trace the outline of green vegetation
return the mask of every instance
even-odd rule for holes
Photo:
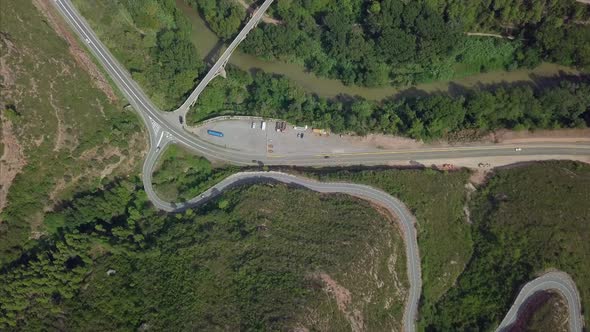
[[[404,85],[435,80],[442,80],[492,70],[510,70],[521,66],[534,67],[544,60],[588,69],[590,65],[590,30],[584,24],[590,17],[590,11],[587,6],[573,0],[561,1],[476,1],[468,2],[452,0],[424,1],[385,0],[375,1],[346,0],[330,1],[313,1],[296,0],[276,2],[269,12],[285,24],[263,24],[261,28],[253,30],[244,41],[242,48],[245,52],[262,57],[303,63],[307,69],[319,75],[341,79],[344,83],[368,86],[392,85]],[[221,25],[228,19],[237,20],[239,15],[235,13],[237,5],[225,0],[217,7],[211,5],[212,0],[195,0],[214,32],[226,40],[239,32],[240,24]],[[498,38],[469,36],[464,33],[478,31],[504,34],[515,38],[511,40]]]
[[[467,90],[462,98],[439,94],[388,100],[377,103],[358,98],[346,97],[330,100],[306,93],[287,79],[259,72],[252,76],[235,69],[228,69],[228,80],[216,80],[203,92],[188,120],[193,124],[203,119],[219,115],[236,114],[248,114],[285,119],[293,123],[305,123],[322,128],[328,128],[335,132],[354,132],[360,134],[372,132],[406,136],[427,140],[442,138],[462,130],[475,129],[483,132],[500,128],[517,129],[531,129],[584,127],[590,119],[590,84],[565,82],[558,86],[536,90],[528,86],[508,88],[499,88],[493,91]],[[477,56],[473,55],[473,61],[477,62]]]
[[[155,190],[162,199],[172,202],[180,200],[186,201],[200,194],[229,175],[237,171],[236,167],[213,168],[210,162],[205,158],[196,156],[193,154],[176,145],[170,145],[163,153],[153,176],[153,182]]]
[[[196,79],[204,69],[204,65],[190,39],[190,23],[177,8],[174,0],[154,0],[144,1],[122,0],[92,1],[73,0],[76,6],[88,21],[101,40],[124,66],[129,70],[132,76],[145,90],[155,104],[164,109],[173,109],[184,101],[184,97],[196,86]]]
[[[199,9],[203,14],[211,29],[213,31],[221,38],[225,40],[231,39],[235,33],[239,30],[242,25],[243,20],[246,18],[246,13],[243,8],[239,6],[235,0],[198,0],[196,2]]]
[[[278,186],[258,185],[225,194],[220,200],[228,202],[222,210],[211,206],[199,212],[189,210],[183,214],[163,215],[150,208],[144,192],[133,183],[123,182],[111,186],[108,190],[84,194],[71,201],[66,209],[49,215],[44,221],[58,234],[28,252],[23,258],[8,265],[0,272],[0,329],[5,330],[135,330],[149,327],[155,330],[283,330],[303,326],[311,330],[327,326],[350,330],[350,318],[360,320],[368,330],[400,329],[407,284],[403,241],[395,226],[365,202],[342,196],[317,194],[309,191]],[[344,295],[342,307],[338,305],[334,294]]]
[[[306,170],[306,174],[316,177],[323,181],[336,181],[362,183],[381,189],[398,198],[410,209],[417,219],[418,241],[421,256],[423,287],[420,312],[429,311],[434,304],[454,283],[463,270],[469,259],[472,249],[472,242],[470,232],[470,225],[466,222],[463,209],[466,197],[464,187],[468,180],[469,172],[463,171],[446,173],[430,170],[342,170],[310,170]]]
[[[0,42],[2,50],[3,72],[0,107],[9,110],[2,115],[12,123],[15,138],[22,148],[24,159],[15,162],[24,166],[10,186],[6,205],[0,217],[0,265],[19,256],[23,250],[35,244],[35,240],[46,232],[42,224],[44,210],[51,209],[62,200],[72,197],[73,193],[88,190],[101,185],[101,181],[108,181],[136,170],[138,161],[137,154],[146,143],[136,117],[131,111],[124,111],[122,101],[100,77],[101,73],[92,66],[92,62],[75,49],[68,50],[68,43],[57,35],[49,23],[62,22],[58,15],[50,19],[42,15],[30,1],[13,1],[2,4]]]
[[[446,331],[451,330],[487,330],[495,327],[506,313],[521,286],[545,270],[554,268],[567,272],[573,277],[582,298],[582,305],[586,308],[590,302],[590,267],[587,263],[590,259],[590,206],[587,201],[590,196],[590,165],[576,162],[545,162],[523,167],[500,170],[487,185],[474,196],[472,207],[474,254],[469,264],[455,286],[436,304],[435,309],[424,316],[424,325],[430,330]],[[586,321],[590,318],[590,311],[583,309]]]

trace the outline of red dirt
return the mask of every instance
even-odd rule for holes
[[[325,285],[324,290],[328,293],[334,296],[339,310],[343,313],[349,322],[353,332],[365,331],[364,320],[359,310],[351,310],[350,306],[351,304],[351,295],[350,291],[339,284],[326,273],[319,273],[316,277],[323,281],[324,285]]]

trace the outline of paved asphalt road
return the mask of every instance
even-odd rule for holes
[[[531,297],[539,292],[553,290],[559,292],[567,301],[569,317],[569,330],[573,332],[581,332],[583,325],[583,317],[581,311],[581,304],[579,294],[575,284],[569,275],[563,272],[558,271],[556,272],[550,272],[535,279],[526,284],[521,290],[511,308],[499,326],[497,332],[509,331],[510,327],[517,320],[520,309],[524,307],[531,298]]]
[[[415,321],[421,289],[421,272],[417,241],[417,232],[415,226],[415,219],[402,202],[383,191],[365,185],[346,183],[334,183],[320,182],[280,172],[242,172],[229,176],[200,195],[185,203],[172,203],[161,200],[154,192],[152,187],[151,174],[157,160],[157,154],[150,153],[144,167],[144,176],[148,180],[144,182],[145,189],[156,207],[169,212],[180,211],[193,206],[201,205],[219,195],[224,191],[237,186],[251,183],[275,181],[306,188],[321,193],[339,193],[346,194],[373,202],[387,209],[400,223],[405,246],[408,266],[408,279],[410,283],[409,295],[407,299],[404,314],[404,327],[406,331],[415,331]]]
[[[143,181],[147,194],[156,207],[168,211],[179,210],[187,206],[162,201],[153,191],[151,177],[159,153],[171,142],[181,144],[205,157],[228,162],[238,165],[255,165],[260,163],[275,165],[312,165],[377,164],[398,160],[412,160],[445,159],[467,157],[514,156],[514,147],[501,146],[463,147],[434,149],[430,148],[408,151],[387,151],[370,153],[338,154],[328,156],[302,153],[285,156],[269,156],[265,154],[258,155],[236,151],[204,141],[184,130],[173,113],[164,113],[156,107],[101,42],[84,19],[72,5],[69,0],[53,0],[56,7],[102,65],[106,71],[144,121],[148,129],[150,140],[150,148],[143,167]],[[320,192],[339,192],[374,201],[386,207],[399,218],[403,226],[408,260],[408,273],[411,291],[404,315],[404,330],[414,331],[417,308],[421,285],[420,263],[413,218],[399,201],[383,192],[366,186],[338,183],[325,184],[280,173],[240,173],[225,180],[189,202],[189,204],[202,204],[230,186],[251,181],[272,180],[301,185]],[[522,156],[557,155],[590,155],[590,144],[531,144],[518,153]],[[214,77],[220,67],[214,67],[205,77]],[[255,22],[258,15],[262,15],[265,10],[259,10],[253,18]],[[264,4],[268,7],[272,1],[268,0]],[[218,61],[216,65],[223,65],[225,61]]]

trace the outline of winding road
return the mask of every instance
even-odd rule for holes
[[[581,331],[584,325],[583,318],[581,311],[581,303],[579,293],[575,284],[571,278],[567,273],[559,271],[553,271],[545,274],[527,283],[521,290],[509,311],[498,327],[497,332],[509,331],[511,327],[516,321],[521,310],[526,306],[528,301],[535,295],[541,292],[552,290],[559,292],[567,301],[568,311],[568,322],[570,331]]]
[[[179,120],[179,116],[185,117],[187,111],[210,81],[218,75],[237,46],[256,25],[273,0],[266,0],[253,16],[181,107],[174,112],[163,112],[154,105],[125,69],[114,57],[102,43],[85,20],[68,0],[54,0],[54,5],[101,64],[105,70],[146,124],[149,133],[150,147],[143,166],[143,182],[147,195],[157,208],[167,211],[180,211],[191,206],[203,204],[227,189],[245,183],[263,181],[276,181],[305,187],[312,190],[324,193],[344,193],[374,202],[388,209],[400,222],[405,242],[408,266],[408,274],[410,290],[404,314],[404,331],[415,331],[415,325],[421,288],[420,260],[419,256],[414,218],[400,201],[384,192],[368,186],[345,183],[323,183],[278,172],[242,172],[229,177],[188,202],[175,204],[161,200],[154,191],[152,185],[152,174],[159,155],[165,148],[167,144],[174,143],[180,144],[197,153],[210,159],[223,161],[238,165],[255,165],[259,164],[282,165],[310,165],[379,164],[392,161],[405,160],[419,160],[492,156],[514,156],[514,146],[471,146],[447,148],[425,148],[409,151],[389,151],[349,154],[343,153],[326,156],[302,152],[285,156],[270,156],[264,153],[256,154],[237,151],[208,142],[186,131]],[[530,144],[521,152],[520,156],[530,156],[532,161],[539,156],[579,155],[584,156],[590,155],[590,143],[559,144],[555,143]],[[570,308],[570,316],[581,314]],[[558,275],[555,280],[561,280]],[[517,308],[522,304],[517,302]]]

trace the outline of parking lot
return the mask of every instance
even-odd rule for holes
[[[305,129],[301,128],[296,129],[293,125],[288,124],[283,132],[275,131],[276,121],[267,121],[265,130],[261,129],[262,118],[249,118],[247,119],[226,119],[207,123],[189,130],[203,139],[218,145],[237,150],[255,154],[266,153],[270,155],[305,154],[315,153],[319,154],[342,153],[367,151],[368,146],[364,144],[353,143],[353,140],[349,137],[332,134],[321,135],[313,132],[312,128]],[[224,137],[217,137],[207,134],[207,130],[215,130],[223,133]],[[251,128],[254,121],[255,128]]]

